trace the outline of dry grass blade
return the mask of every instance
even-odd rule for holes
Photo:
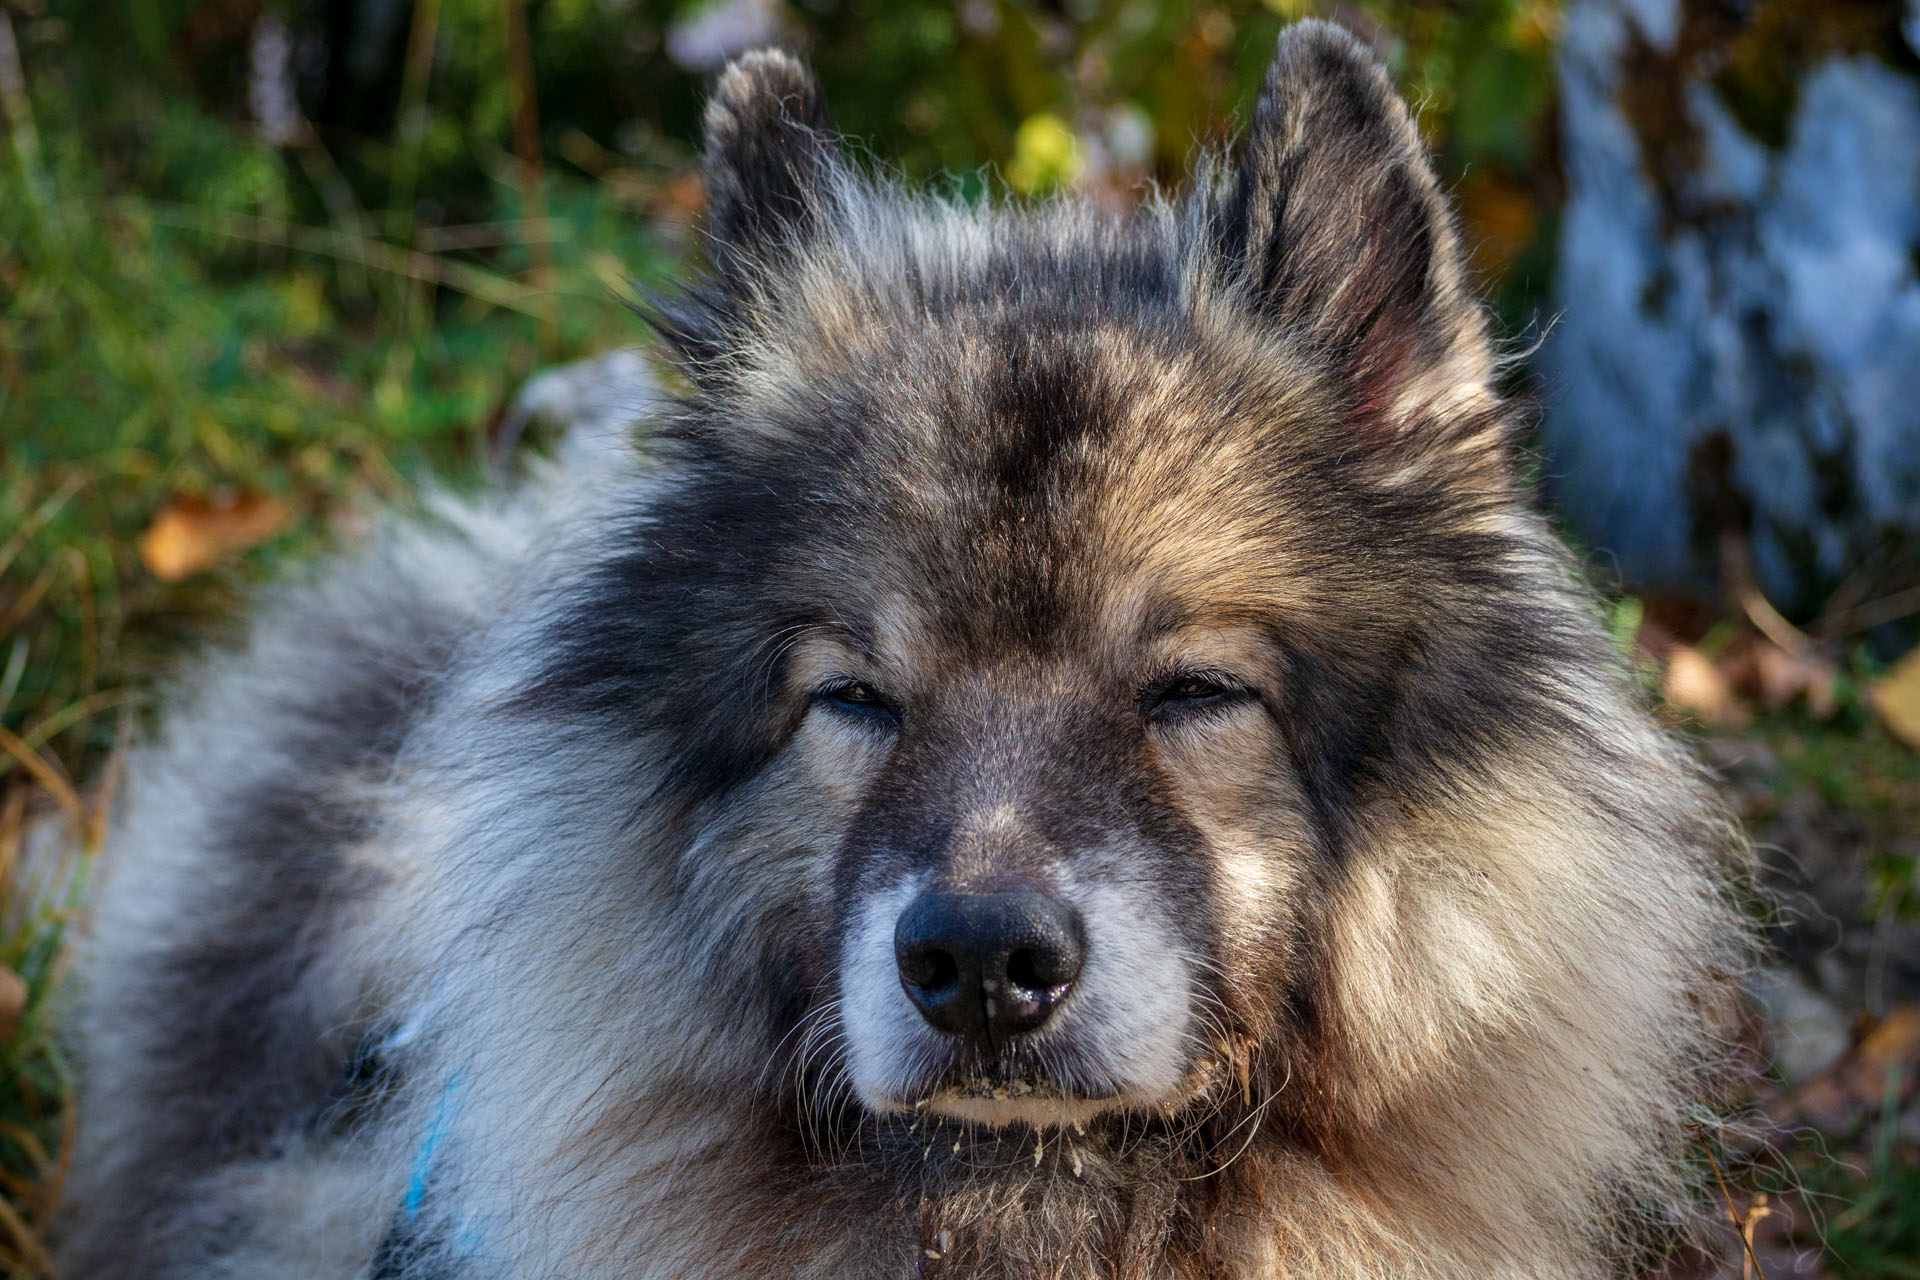
[[[1745,1217],[1739,1213],[1716,1157],[1709,1148],[1705,1152],[1723,1198],[1729,1220],[1742,1242],[1744,1256],[1743,1267],[1743,1280],[1766,1280],[1753,1245],[1753,1230],[1759,1219],[1772,1211],[1764,1208],[1764,1200],[1757,1196]],[[1755,1207],[1762,1210],[1758,1214],[1754,1212]]]
[[[86,833],[89,847],[94,843],[94,824],[77,792],[59,770],[13,732],[0,725],[0,748],[34,778],[68,814],[79,829]],[[4,776],[5,770],[0,768],[0,776]]]
[[[84,476],[79,473],[72,474],[27,517],[13,532],[4,544],[0,544],[0,572],[4,572],[32,536],[56,516],[64,505],[77,493],[84,483]]]
[[[1742,610],[1752,624],[1779,648],[1797,657],[1807,657],[1817,653],[1817,647],[1812,639],[1786,619],[1756,587],[1747,586],[1739,590],[1738,595]]]
[[[413,241],[414,199],[426,129],[426,96],[432,68],[434,48],[440,20],[440,0],[420,0],[414,7],[403,66],[397,124],[398,134],[388,231],[391,238],[405,242]]]
[[[36,750],[60,733],[101,713],[132,701],[134,694],[132,690],[123,688],[98,691],[53,712],[28,727],[22,735],[22,741],[29,747]]]
[[[0,1197],[0,1229],[10,1241],[12,1247],[0,1253],[0,1261],[4,1261],[7,1270],[16,1275],[24,1274],[43,1275],[51,1271],[52,1261],[49,1251],[15,1206],[4,1197]]]
[[[1890,623],[1901,621],[1920,612],[1920,586],[1913,586],[1847,609],[1837,614],[1829,626],[1834,634],[1842,636],[1856,635]]]
[[[24,838],[25,818],[29,788],[21,786],[0,790],[0,890],[10,891]]]
[[[392,275],[448,288],[489,304],[541,319],[550,314],[547,292],[472,266],[326,227],[312,227],[246,216],[217,214],[187,206],[170,206],[160,202],[142,201],[138,206],[158,221],[183,228],[325,256]]]
[[[41,1171],[49,1170],[53,1162],[43,1144],[28,1128],[16,1122],[0,1122],[0,1135],[20,1146],[34,1166]]]
[[[550,357],[558,347],[557,322],[552,303],[554,265],[550,239],[546,233],[547,219],[534,67],[526,12],[523,0],[501,0],[501,17],[506,36],[510,84],[512,88],[516,172],[522,200],[522,217],[538,235],[525,243],[532,260],[534,285],[546,301],[538,310],[541,347]]]
[[[0,620],[0,635],[10,634],[13,630],[37,605],[54,582],[59,566],[58,561],[47,566],[15,601]]]

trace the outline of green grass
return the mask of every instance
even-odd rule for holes
[[[43,1275],[47,1258],[39,1235],[58,1197],[74,1117],[69,1107],[71,1078],[57,1038],[59,976],[69,925],[75,916],[84,878],[76,875],[58,882],[54,894],[30,904],[8,903],[9,917],[0,933],[0,964],[23,982],[28,996],[17,1025],[0,1050],[0,1185],[5,1199],[0,1205],[0,1269],[10,1276]]]
[[[500,218],[475,237],[505,242],[486,257],[397,246],[364,230],[294,221],[288,175],[257,143],[212,118],[176,145],[212,168],[199,181],[223,197],[193,206],[109,186],[94,155],[55,112],[39,162],[16,147],[0,186],[0,280],[8,281],[0,322],[0,421],[31,427],[5,433],[0,529],[15,533],[0,546],[0,669],[15,673],[0,689],[0,717],[23,740],[88,775],[111,740],[111,719],[94,713],[124,704],[206,620],[230,612],[236,575],[232,570],[169,584],[148,573],[136,553],[136,536],[169,499],[257,491],[274,495],[299,514],[289,531],[238,567],[248,579],[284,555],[310,552],[339,512],[403,491],[421,471],[471,477],[485,455],[486,430],[511,390],[539,363],[638,339],[639,327],[618,301],[626,271],[651,276],[661,256],[653,235],[601,184],[560,176],[548,183],[546,227],[557,266],[551,290],[533,289],[515,190],[497,192]]]
[[[1855,1134],[1838,1139],[1828,1134],[1809,1134],[1790,1146],[1783,1167],[1753,1173],[1750,1181],[1810,1206],[1813,1222],[1810,1231],[1823,1248],[1829,1271],[1838,1280],[1920,1280],[1920,1154],[1911,1135],[1900,1135],[1903,1113],[1890,1085],[1888,1103]]]

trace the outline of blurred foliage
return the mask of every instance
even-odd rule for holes
[[[326,520],[366,492],[395,494],[422,464],[470,470],[507,393],[534,365],[639,336],[614,300],[627,273],[649,278],[678,267],[698,186],[688,184],[705,70],[737,44],[776,36],[809,52],[844,128],[918,180],[950,174],[963,193],[979,192],[995,170],[1023,191],[1079,180],[1122,198],[1148,178],[1177,179],[1200,141],[1224,141],[1249,104],[1279,28],[1315,6],[1295,1],[919,0],[718,0],[704,5],[622,0],[6,0],[26,79],[0,180],[0,566],[0,725],[83,777],[111,740],[111,709],[164,666],[175,644],[232,603],[230,571],[165,582],[139,564],[135,536],[169,500],[267,492],[302,516],[250,564],[324,536]],[[1483,0],[1440,7],[1383,0],[1336,11],[1390,57],[1460,195],[1477,259],[1518,318],[1542,285],[1552,195],[1550,50],[1559,15],[1550,0]],[[516,77],[507,36],[514,15],[529,31],[529,74]]]
[[[32,116],[13,123],[0,192],[0,675],[0,726],[84,777],[113,736],[108,710],[162,668],[177,641],[230,604],[230,574],[164,582],[139,562],[135,538],[170,498],[265,490],[305,516],[271,550],[308,545],[325,534],[324,517],[380,494],[397,495],[422,463],[469,474],[506,394],[541,360],[584,353],[632,337],[633,324],[616,297],[628,275],[655,272],[660,235],[623,192],[572,172],[552,176],[538,227],[523,217],[512,162],[493,135],[475,134],[461,142],[470,167],[456,201],[472,222],[392,222],[313,129],[275,148],[244,119],[177,92],[182,71],[167,58],[112,60],[102,48],[132,29],[137,50],[188,46],[201,6],[181,5],[178,32],[153,27],[164,5],[128,4],[122,24],[64,19],[61,6],[21,24]],[[542,288],[528,282],[539,251],[560,261]]]
[[[1717,0],[1682,0],[1677,5],[1677,27],[1670,45],[1658,47],[1636,31],[1629,36],[1622,106],[1648,160],[1649,176],[1669,202],[1700,160],[1703,144],[1693,110],[1684,102],[1688,83],[1705,80],[1747,135],[1771,149],[1786,145],[1805,73],[1820,62],[1836,56],[1873,58],[1910,76],[1920,74],[1920,53],[1902,28],[1909,10],[1896,0],[1756,0],[1751,4],[1729,5]]]

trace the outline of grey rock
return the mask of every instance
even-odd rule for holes
[[[1868,58],[1830,58],[1807,71],[1784,143],[1775,149],[1746,134],[1703,77],[1684,83],[1682,118],[1669,124],[1688,139],[1684,166],[1649,154],[1621,102],[1634,52],[1673,44],[1676,6],[1663,0],[1578,0],[1570,7],[1561,58],[1563,140],[1569,195],[1561,235],[1556,324],[1541,353],[1550,391],[1543,433],[1552,492],[1575,530],[1612,553],[1629,581],[1658,586],[1698,586],[1711,579],[1714,537],[1737,511],[1764,587],[1784,604],[1807,607],[1876,548],[1908,543],[1920,530],[1920,83]]]
[[[1776,1067],[1789,1087],[1797,1086],[1839,1058],[1850,1047],[1849,1020],[1836,1004],[1791,970],[1772,969],[1761,972],[1752,983],[1751,992],[1765,1015]]]

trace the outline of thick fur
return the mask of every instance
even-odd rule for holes
[[[493,505],[446,503],[266,610],[246,650],[211,663],[144,759],[103,875],[84,971],[82,1122],[64,1259],[85,1280],[287,1277],[339,1280],[1102,1278],[1572,1280],[1645,1273],[1704,1239],[1684,1152],[1723,1071],[1721,1032],[1744,957],[1738,840],[1688,761],[1645,715],[1574,572],[1513,473],[1513,427],[1447,209],[1405,108],[1363,50],[1339,29],[1308,22],[1287,32],[1238,160],[1205,165],[1190,193],[1121,218],[1067,199],[1019,207],[954,207],[861,175],[841,156],[812,78],[783,54],[750,55],[722,77],[707,118],[714,274],[655,317],[690,390],[639,408],[635,445],[573,457]],[[885,939],[919,884],[1046,883],[1087,917],[1089,970],[1047,1029],[994,1062],[958,1057],[905,1008]]]

